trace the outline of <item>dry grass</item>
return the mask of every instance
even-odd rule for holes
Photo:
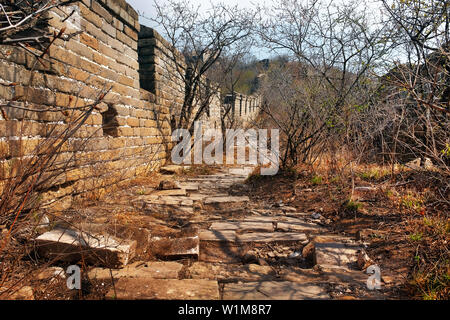
[[[298,165],[294,171],[283,171],[274,177],[264,177],[259,175],[257,170],[248,178],[247,183],[252,186],[251,197],[258,200],[281,201],[303,212],[320,212],[331,221],[330,228],[336,232],[356,235],[359,230],[372,229],[382,236],[374,237],[368,249],[369,254],[381,267],[384,274],[391,275],[399,279],[389,294],[389,298],[440,299],[449,299],[449,253],[450,229],[449,218],[450,210],[448,182],[450,178],[449,173],[432,170],[423,170],[415,171],[399,165],[393,167],[374,164],[349,165],[349,161],[339,157],[332,168],[330,162],[325,159],[314,165]],[[356,187],[367,187],[367,190],[361,190]]]

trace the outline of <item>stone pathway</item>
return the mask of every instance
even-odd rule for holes
[[[160,261],[137,261],[113,270],[100,268],[92,269],[89,277],[106,281],[113,276],[114,284],[106,297],[110,299],[213,299],[277,300],[381,298],[375,291],[368,290],[366,283],[369,276],[357,267],[358,257],[364,244],[353,239],[331,234],[316,215],[299,212],[294,208],[285,206],[281,203],[274,204],[253,202],[241,191],[246,189],[244,182],[253,168],[228,168],[215,174],[184,178],[179,178],[174,189],[154,191],[150,194],[136,196],[131,205],[139,209],[143,216],[157,217],[161,220],[178,219],[181,225],[185,224],[189,231],[185,236],[169,237],[157,237],[150,232],[144,233],[145,227],[134,231],[131,238],[136,244],[126,248],[126,260],[114,247],[114,261],[134,261],[130,248],[143,251],[149,251]],[[169,174],[183,172],[179,167],[171,166],[161,171]],[[46,246],[51,248],[51,234],[40,236],[39,241],[47,240]]]

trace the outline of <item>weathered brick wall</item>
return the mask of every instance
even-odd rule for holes
[[[139,46],[140,79],[141,87],[155,94],[156,100],[159,104],[170,108],[171,114],[177,118],[179,117],[184,99],[185,89],[185,85],[183,80],[186,70],[186,63],[181,53],[175,49],[154,29],[143,26],[141,26],[138,48]],[[204,113],[200,119],[203,123],[205,128],[214,127],[220,124],[220,113],[221,107],[220,92],[212,97],[208,112]],[[205,77],[204,84],[206,86],[208,82]],[[196,110],[194,110],[191,116],[195,116]],[[174,64],[176,60],[178,65]]]
[[[156,123],[170,112],[167,105],[156,103],[155,95],[140,88],[138,53],[138,33],[140,28],[137,13],[123,0],[84,0],[74,6],[64,9],[71,12],[76,8],[76,13],[69,20],[62,22],[63,13],[58,9],[51,12],[50,29],[57,31],[66,27],[66,34],[81,33],[67,40],[57,39],[50,48],[49,57],[44,62],[36,62],[35,57],[21,49],[7,46],[0,47],[3,57],[0,61],[0,97],[4,102],[14,100],[16,104],[29,109],[38,110],[88,106],[108,89],[100,109],[94,111],[83,125],[63,148],[58,160],[70,162],[69,169],[60,176],[44,199],[44,203],[65,197],[67,207],[73,195],[109,186],[133,177],[147,169],[160,165],[165,162],[167,143],[171,131],[167,123]],[[70,123],[71,116],[80,111],[60,112],[37,112],[20,110],[4,106],[0,119],[0,140],[2,151],[2,168],[7,172],[18,158],[33,153],[34,148],[45,140],[50,129],[64,130]],[[105,121],[112,122],[114,128],[104,129]],[[3,180],[11,173],[3,172]]]
[[[100,195],[111,187],[164,164],[171,148],[170,115],[178,114],[184,99],[184,84],[169,56],[172,52],[168,43],[154,30],[139,25],[137,12],[123,0],[83,0],[73,5],[50,12],[49,31],[57,33],[64,28],[66,37],[55,40],[44,59],[38,61],[36,57],[21,48],[9,46],[0,46],[0,180],[0,192],[7,179],[18,174],[14,168],[23,165],[20,161],[42,153],[40,146],[51,138],[73,126],[74,119],[83,113],[78,109],[88,107],[96,101],[102,100],[86,121],[62,147],[52,168],[53,172],[59,174],[47,185],[48,189],[41,200],[43,206],[56,202],[58,210],[68,208],[75,196],[95,193]],[[221,98],[219,93],[212,100],[207,114],[202,117],[204,128],[220,127]],[[73,13],[67,20],[67,13]]]

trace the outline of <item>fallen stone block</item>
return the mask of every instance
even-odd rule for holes
[[[78,262],[83,258],[86,263],[110,267],[116,267],[126,265],[135,255],[136,245],[136,241],[114,239],[113,237],[103,235],[99,235],[68,229],[58,228],[41,235],[35,239],[35,247],[39,256],[58,261],[73,262]]]
[[[114,238],[128,240],[132,240],[136,241],[136,245],[135,254],[138,255],[146,253],[151,235],[150,231],[145,228],[141,228],[130,225],[110,224],[88,223],[82,223],[76,225],[78,230],[94,234],[101,234],[107,237],[111,236]]]
[[[106,294],[106,299],[131,300],[219,300],[219,289],[218,282],[213,280],[191,279],[178,280],[164,279],[151,279],[129,278],[122,278],[115,283],[115,287]]]
[[[225,284],[223,294],[223,299],[226,300],[317,300],[330,299],[330,297],[324,288],[316,285],[284,281],[277,282],[273,281],[264,281],[260,282],[238,283]]]

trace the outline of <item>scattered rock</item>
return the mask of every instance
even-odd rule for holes
[[[168,190],[181,189],[181,187],[178,182],[169,180],[161,180],[157,189],[160,190]]]
[[[310,216],[314,219],[319,219],[323,216],[319,213],[315,213]]]
[[[361,249],[358,253],[357,263],[358,267],[360,270],[364,270],[368,268],[370,265],[374,264],[374,263],[367,254],[365,250],[363,249]]]
[[[258,264],[261,266],[269,266],[269,264],[262,258],[258,258],[257,261],[258,259]]]
[[[315,250],[315,246],[314,242],[311,241],[303,248],[302,253],[303,258],[307,259],[305,260],[313,261],[314,259]]]
[[[427,169],[434,169],[435,167],[431,159],[427,157],[425,159],[424,168]]]
[[[302,253],[300,252],[294,252],[290,254],[289,257],[290,258],[302,258]]]
[[[384,275],[382,275],[381,279],[385,284],[389,284],[394,282],[394,278],[390,276]]]
[[[41,280],[52,280],[50,281],[57,279],[57,278],[64,279],[66,278],[65,270],[63,268],[59,267],[49,267],[40,272],[36,277],[36,279]]]
[[[9,300],[35,300],[34,298],[34,294],[33,289],[29,286],[23,286],[23,287],[11,294],[5,294],[5,298]],[[2,293],[3,292],[0,292],[0,296]]]
[[[413,169],[417,170],[420,169],[421,163],[421,159],[419,158],[417,158],[405,164],[405,166],[410,168]]]

